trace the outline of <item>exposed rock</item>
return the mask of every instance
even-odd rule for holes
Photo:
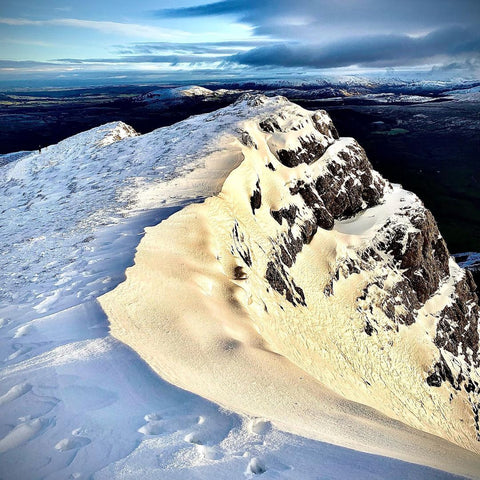
[[[232,230],[233,245],[232,246],[232,254],[238,254],[249,268],[252,266],[252,262],[251,255],[250,251],[245,240],[245,237],[243,233],[239,233],[239,226],[237,221],[235,220],[233,229]]]
[[[291,205],[287,208],[283,208],[279,210],[275,211],[270,211],[271,216],[282,226],[282,220],[285,219],[290,227],[292,227],[298,214],[298,207],[295,205]]]
[[[259,179],[258,179],[254,190],[250,199],[250,204],[252,209],[252,213],[255,214],[255,210],[260,208],[261,206],[261,198],[262,200],[261,193],[260,183]]]
[[[286,275],[283,269],[281,271],[275,262],[269,262],[267,266],[265,277],[272,288],[282,295],[285,294],[286,300],[295,305],[299,305],[306,306],[303,290],[295,284],[293,280],[286,281]]]
[[[378,204],[384,192],[385,182],[380,178],[372,174],[372,168],[362,148],[357,144],[349,150],[343,151],[338,154],[345,163],[331,162],[327,165],[328,172],[316,179],[316,188],[318,193],[328,211],[335,219],[352,216],[366,207],[370,207]]]
[[[323,110],[318,111],[320,112],[315,112],[312,118],[316,128],[321,133],[326,136],[332,135],[334,139],[340,139],[339,135],[333,123],[329,117],[327,117],[329,121],[327,122],[324,121],[326,112]]]
[[[288,167],[295,167],[303,163],[310,164],[319,158],[326,151],[326,147],[315,138],[305,138],[307,139],[300,138],[299,141],[301,147],[296,150],[288,150],[282,149],[277,151],[278,160],[284,165]]]
[[[473,281],[472,275],[469,271],[465,271],[464,276],[461,281],[456,284],[455,291],[455,302],[445,307],[441,313],[441,317],[438,323],[435,343],[438,347],[447,351],[455,356],[462,355],[467,363],[473,367],[478,368],[480,364],[479,361],[479,343],[478,320],[480,317],[480,310],[478,304],[478,298],[475,292],[476,287]]]
[[[262,130],[267,133],[274,133],[275,131],[279,131],[281,130],[279,125],[278,124],[276,119],[272,117],[273,118],[268,118],[260,122],[259,125]]]
[[[426,379],[427,384],[434,387],[440,387],[443,382],[447,381],[457,390],[459,390],[458,383],[457,379],[455,379],[451,370],[443,357],[441,357],[440,361],[436,363],[433,367],[433,371]]]
[[[243,144],[248,147],[251,147],[257,149],[259,148],[249,133],[245,131],[241,131],[240,134],[241,134],[240,139],[242,143]]]

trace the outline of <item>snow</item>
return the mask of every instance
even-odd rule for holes
[[[223,89],[211,90],[202,86],[191,85],[193,86],[157,89],[139,96],[134,99],[134,101],[150,104],[153,106],[157,104],[163,107],[165,102],[177,103],[185,99],[197,99],[206,100],[225,97],[226,96],[239,95],[246,91]]]
[[[430,97],[419,95],[400,94],[388,93],[380,93],[374,94],[359,95],[354,98],[369,100],[373,100],[377,103],[382,104],[399,104],[422,103],[426,103],[434,101],[435,99],[434,97]]]
[[[244,147],[231,135],[282,109],[288,115],[307,115],[303,110],[280,99],[245,99],[227,108],[140,136],[121,122],[104,125],[38,151],[25,154],[0,167],[0,204],[2,209],[0,271],[0,420],[0,476],[14,480],[30,478],[161,479],[262,478],[402,479],[407,477],[428,479],[453,478],[451,474],[407,462],[414,462],[478,478],[478,457],[449,443],[385,417],[368,407],[343,399],[283,357],[268,349],[256,327],[225,321],[243,288],[230,286],[230,304],[222,305],[217,289],[230,285],[216,265],[207,275],[195,267],[195,258],[219,254],[219,249],[204,250],[210,236],[196,237],[195,224],[207,225],[207,219],[197,217],[199,202],[221,191],[233,171],[252,177]],[[145,363],[138,354],[110,334],[120,335],[120,324],[110,324],[96,299],[125,280],[125,269],[133,264],[135,251],[141,239],[152,241],[161,227],[170,235],[173,222],[179,222],[188,248],[193,237],[200,241],[194,255],[183,266],[173,259],[158,257],[159,262],[175,268],[174,274],[186,279],[169,300],[185,313],[183,332],[216,348],[199,363],[195,343],[180,344],[193,368],[175,362],[177,345],[169,326],[149,338],[164,355],[175,354],[163,365]],[[240,400],[250,394],[257,405],[247,415],[241,404],[236,413],[161,379],[152,370],[169,369],[164,377],[188,388],[201,384],[206,398],[221,397],[215,392],[225,387]],[[224,315],[221,331],[201,327],[196,313],[210,301],[208,315]],[[182,244],[173,247],[171,235],[162,244],[151,244],[182,260]],[[178,300],[179,292],[190,288],[193,296]],[[233,190],[225,189],[224,196],[235,198]],[[144,237],[144,228],[159,224]],[[162,286],[159,291],[164,295],[171,291]],[[150,293],[141,286],[140,292],[144,297]],[[179,215],[172,215],[191,202]]]
[[[19,151],[21,152],[16,152],[5,154],[0,154],[0,167],[14,161],[26,156],[32,153],[31,151]]]
[[[445,93],[446,98],[452,98],[457,101],[466,102],[476,102],[480,101],[480,86],[478,85],[473,87],[454,90],[451,90]]]

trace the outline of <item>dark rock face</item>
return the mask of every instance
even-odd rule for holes
[[[299,252],[302,250],[304,245],[310,242],[317,229],[314,221],[307,221],[300,224],[300,236],[297,237],[293,235],[290,229],[276,238],[274,242],[274,260],[268,263],[265,277],[272,288],[280,294],[285,294],[287,300],[294,305],[301,305],[306,306],[303,290],[295,284],[288,271],[293,265]]]
[[[323,109],[319,112],[314,114],[312,118],[315,126],[318,131],[327,137],[330,133],[336,141],[340,138],[338,133],[330,118],[329,123],[325,123],[322,121],[324,117],[322,115],[326,113]]]
[[[259,123],[259,126],[264,132],[269,133],[273,133],[277,131],[281,131],[281,129],[276,119],[272,117],[269,117]]]
[[[250,199],[250,204],[252,209],[252,213],[255,214],[255,210],[260,208],[261,206],[261,200],[262,200],[260,184],[260,180],[258,179],[254,190]]]
[[[326,151],[326,147],[324,145],[314,138],[308,138],[304,139],[300,138],[301,148],[293,151],[282,149],[277,151],[278,160],[284,165],[288,167],[295,167],[303,163],[310,164],[317,160]]]
[[[357,145],[353,145],[350,149],[339,152],[340,162],[331,161],[327,166],[327,172],[308,183],[300,181],[289,189],[293,196],[298,195],[302,198],[305,208],[309,215],[304,213],[300,219],[298,206],[294,205],[275,211],[270,213],[281,226],[284,217],[291,228],[296,223],[300,228],[300,237],[295,237],[289,232],[283,235],[275,241],[280,246],[278,258],[285,267],[291,267],[295,261],[297,255],[302,249],[304,245],[310,243],[318,228],[329,230],[333,228],[335,219],[351,216],[368,206],[378,205],[382,197],[386,186],[384,181],[372,175],[372,168],[363,150]],[[333,279],[325,288],[325,295],[333,294]],[[351,273],[360,271],[351,262],[345,266]],[[338,271],[335,275],[338,281]],[[279,291],[273,284],[275,290]]]
[[[457,390],[459,390],[458,381],[455,379],[451,370],[443,357],[441,357],[440,361],[436,363],[433,367],[433,372],[427,377],[426,381],[428,385],[435,387],[440,387],[443,382],[447,381]]]
[[[289,279],[285,273],[284,269],[278,268],[278,264],[275,262],[269,262],[267,266],[265,277],[272,288],[282,295],[285,294],[287,300],[294,305],[301,305],[306,306],[303,290],[295,284],[293,280]]]
[[[236,266],[234,270],[234,279],[237,280],[244,280],[248,278],[246,272],[244,271],[242,266]]]
[[[269,264],[265,276],[271,287],[295,304],[304,304],[304,296],[299,287],[288,281],[289,276],[288,269],[295,263],[296,257],[305,244],[310,243],[318,228],[332,230],[335,220],[353,215],[365,208],[378,204],[383,196],[386,185],[382,179],[372,173],[372,168],[362,148],[357,144],[353,144],[338,153],[338,158],[334,156],[327,164],[327,171],[311,181],[299,181],[289,189],[292,196],[300,195],[305,207],[300,210],[296,203],[270,213],[280,226],[286,220],[289,230],[279,235],[273,242],[276,246],[275,261]],[[313,136],[299,139],[302,148],[295,150],[280,150],[276,152],[278,160],[286,167],[295,167],[303,163],[310,164],[319,159],[339,135],[330,120],[326,123],[324,114],[315,114],[312,118],[315,128],[324,136],[322,141]],[[282,131],[278,120],[272,117],[263,120],[259,125],[264,132],[271,133]],[[333,293],[333,281],[326,287],[325,294]],[[291,230],[294,225],[298,226],[297,234],[293,235]],[[254,211],[254,199],[252,195],[251,202]]]
[[[400,224],[392,220],[388,221],[377,234],[378,239],[375,243],[375,248],[370,247],[361,253],[361,257],[364,263],[361,268],[365,270],[372,269],[376,263],[381,259],[380,252],[390,254],[390,268],[402,273],[402,279],[389,288],[385,288],[384,279],[379,278],[373,283],[366,286],[363,295],[356,299],[360,306],[371,303],[375,293],[381,298],[382,310],[394,324],[410,325],[415,322],[416,313],[424,304],[438,289],[442,280],[449,275],[449,255],[444,241],[440,235],[435,221],[430,211],[422,207],[405,213],[404,222]]]
[[[282,220],[285,219],[290,227],[292,227],[298,214],[298,207],[295,205],[291,205],[287,208],[283,208],[279,210],[275,211],[270,211],[271,216],[282,226]]]
[[[315,135],[308,135],[299,138],[300,147],[294,150],[282,149],[273,152],[277,158],[284,166],[292,168],[297,166],[303,163],[310,164],[319,159],[325,152],[329,145],[339,138],[338,133],[330,119],[326,120],[325,112],[317,112],[311,118],[314,128],[323,135],[319,138]],[[277,116],[271,116],[264,119],[258,124],[260,128],[264,133],[272,134],[283,131],[280,125],[281,121],[285,118],[281,113]],[[291,131],[296,131],[305,126],[306,119],[299,119],[298,125],[294,125],[289,127]]]
[[[328,230],[332,229],[334,225],[334,219],[326,207],[316,189],[315,184],[307,184],[303,182],[298,182],[296,186],[291,188],[290,191],[292,195],[299,193],[305,203],[305,205],[311,208],[318,227]]]
[[[248,132],[244,131],[241,131],[240,134],[240,141],[241,141],[243,145],[257,149],[258,149],[258,146]]]
[[[359,145],[355,144],[348,150],[344,150],[338,154],[346,164],[334,162],[329,163],[327,167],[328,173],[316,179],[316,189],[319,195],[331,216],[336,219],[352,216],[364,209],[378,204],[384,192],[385,184],[383,180],[372,175],[372,167],[368,160],[364,151]]]
[[[266,165],[267,167],[268,168],[273,171],[277,171],[276,170],[272,163],[270,162]]]
[[[404,274],[410,281],[412,288],[420,303],[423,304],[438,288],[441,279],[449,274],[449,254],[444,241],[440,236],[435,220],[429,210],[423,208],[421,212],[419,209],[411,220],[411,225],[419,231],[406,235],[405,232],[397,232],[398,236],[392,238],[390,244],[386,245],[387,251],[391,251],[394,257],[399,263],[400,268],[405,270]],[[403,245],[407,246],[403,252]]]
[[[441,317],[438,323],[435,343],[438,347],[450,353],[455,356],[459,355],[463,355],[467,363],[476,368],[480,367],[479,356],[479,347],[478,318],[480,318],[480,310],[478,304],[478,298],[475,292],[476,286],[473,281],[472,275],[469,271],[465,271],[464,279],[457,283],[455,291],[455,301],[441,312]]]

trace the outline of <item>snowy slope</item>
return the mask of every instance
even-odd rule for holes
[[[259,410],[251,416],[227,412],[217,405],[160,380],[136,354],[109,334],[109,324],[96,299],[123,281],[125,268],[133,263],[134,252],[145,228],[167,218],[184,206],[221,192],[234,170],[246,169],[245,148],[254,148],[247,129],[276,112],[298,129],[287,140],[274,133],[268,139],[271,149],[295,148],[307,129],[316,148],[330,143],[306,121],[306,112],[284,100],[259,98],[240,101],[225,109],[141,136],[120,122],[99,127],[0,166],[2,222],[0,228],[2,251],[0,258],[0,356],[3,361],[0,384],[0,476],[11,479],[62,478],[242,478],[262,473],[262,478],[416,478],[453,478],[448,474],[409,463],[359,452],[373,452],[474,477],[479,467],[478,456],[425,433],[421,433],[360,404],[343,399],[283,357],[258,347],[267,343],[248,327],[243,332],[255,339],[258,356],[239,358],[236,343],[226,345],[236,360],[265,360],[253,376],[244,375],[258,397]],[[207,295],[213,285],[200,273],[192,278],[195,294]],[[283,401],[290,413],[271,424],[261,412],[274,412]],[[178,384],[184,385],[185,364],[173,365],[167,378],[178,377]],[[278,427],[355,449],[350,450],[280,431]],[[184,211],[193,212],[182,239],[197,221],[194,206]],[[220,377],[228,373],[220,355],[215,368]],[[319,112],[318,124],[331,129],[329,118]],[[173,247],[172,237],[167,237],[162,247]],[[315,418],[316,434],[306,424]],[[268,395],[274,385],[285,388]],[[168,347],[155,342],[156,350]],[[248,195],[246,209],[252,209]],[[289,174],[280,183],[291,181]],[[150,338],[159,343],[161,336]]]
[[[480,101],[480,86],[477,85],[473,87],[461,89],[453,90],[446,92],[447,97],[452,98],[458,101],[467,102],[476,102]]]

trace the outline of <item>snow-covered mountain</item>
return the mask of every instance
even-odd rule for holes
[[[256,108],[259,116],[244,123],[241,132],[228,136],[229,147],[214,155],[236,167],[225,179],[218,195],[179,213],[148,232],[137,253],[134,266],[127,271],[127,281],[100,300],[111,320],[113,334],[133,347],[164,376],[190,389],[190,381],[168,371],[190,353],[196,362],[189,365],[192,371],[205,354],[216,358],[258,344],[244,330],[246,324],[256,331],[272,350],[284,356],[338,394],[377,409],[388,416],[480,453],[478,411],[480,385],[478,329],[479,309],[472,277],[449,258],[448,251],[432,216],[416,196],[390,184],[371,168],[361,147],[353,139],[340,139],[325,112],[308,113],[281,99],[271,100],[259,96],[244,99],[247,108]],[[195,391],[231,407],[231,397],[196,384]],[[184,323],[196,312],[193,338],[183,335]],[[158,352],[158,340],[167,323],[169,332],[161,344],[170,339],[171,347]],[[179,293],[191,302],[189,309],[173,300]],[[166,367],[171,348],[177,352],[177,360]],[[209,386],[216,378],[206,381],[196,368],[196,376]],[[205,339],[201,334],[206,327],[213,330]],[[161,284],[166,298],[157,296]],[[213,302],[218,310],[211,312]]]
[[[224,98],[230,98],[239,96],[242,92],[241,91],[224,89],[211,90],[204,87],[194,85],[187,87],[181,87],[157,89],[134,98],[133,101],[143,103],[148,105],[152,105],[159,103],[163,104],[168,103],[180,103],[186,100],[216,100]]]
[[[0,272],[0,354],[4,360],[0,380],[0,473],[5,478],[204,478],[223,478],[262,475],[266,478],[426,478],[452,478],[444,471],[480,479],[478,431],[478,306],[470,275],[452,261],[431,215],[415,195],[391,184],[373,171],[362,149],[353,139],[339,138],[326,112],[308,112],[282,98],[246,95],[231,106],[141,136],[121,122],[101,126],[36,152],[25,152],[0,162],[0,200],[2,208]],[[168,381],[193,393],[176,388],[152,374],[150,367]]]
[[[467,102],[476,102],[480,101],[480,86],[478,85],[468,88],[451,90],[445,93],[445,95],[458,101]]]

